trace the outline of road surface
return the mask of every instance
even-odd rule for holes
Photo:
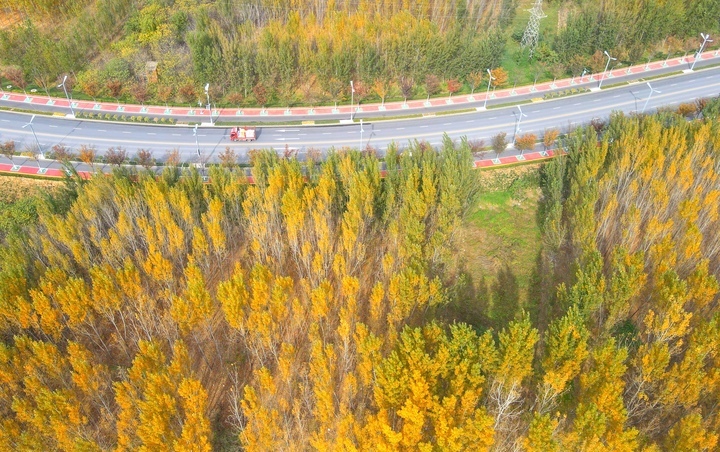
[[[154,126],[129,123],[84,121],[54,116],[36,115],[31,126],[27,126],[31,116],[17,113],[0,112],[0,142],[15,140],[18,151],[36,146],[35,135],[43,152],[49,152],[54,145],[64,145],[76,150],[82,145],[93,145],[100,155],[110,147],[123,147],[131,157],[140,149],[150,150],[155,158],[160,160],[172,150],[177,148],[184,162],[213,162],[227,146],[234,150],[242,163],[251,149],[297,150],[300,158],[311,149],[326,151],[332,148],[371,146],[382,152],[393,142],[402,148],[413,140],[425,141],[433,145],[440,144],[445,133],[455,140],[465,137],[490,144],[491,136],[504,131],[511,142],[516,133],[534,133],[540,137],[546,129],[556,128],[563,132],[595,118],[607,118],[612,111],[640,112],[644,107],[648,113],[661,106],[674,106],[703,97],[714,97],[720,95],[720,68],[716,67],[650,81],[654,91],[650,97],[650,87],[643,81],[585,94],[512,106],[460,114],[430,116],[420,119],[403,119],[335,125],[260,127],[257,141],[250,143],[237,143],[229,141],[229,128],[199,127],[195,136],[192,128],[187,126]],[[524,116],[520,117],[520,107]]]

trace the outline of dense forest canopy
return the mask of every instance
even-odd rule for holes
[[[543,234],[533,284],[522,309],[512,302],[502,317],[490,315],[485,291],[473,290],[457,253],[460,228],[473,206],[483,174],[472,170],[472,144],[447,138],[437,151],[424,142],[387,150],[385,178],[373,153],[341,149],[319,162],[282,159],[272,152],[253,152],[253,185],[233,163],[212,167],[207,185],[197,172],[168,165],[161,175],[118,170],[112,176],[68,177],[64,189],[42,199],[0,207],[11,214],[0,223],[0,450],[343,450],[712,451],[720,446],[720,187],[720,101],[698,102],[696,118],[665,110],[653,116],[617,114],[559,138],[566,155],[545,163],[538,171],[542,192],[537,218]],[[195,103],[203,84],[211,82],[213,99],[249,104],[340,101],[354,79],[358,101],[373,95],[383,99],[389,91],[437,93],[439,80],[459,79],[477,85],[476,73],[529,57],[516,46],[524,26],[518,14],[530,1],[270,1],[108,0],[69,2],[35,0],[0,3],[14,22],[0,31],[2,76],[16,86],[50,89],[63,73],[86,95]],[[720,0],[548,1],[558,25],[544,30],[534,61],[550,72],[575,74],[604,65],[603,49],[625,61],[697,49],[697,32],[717,32]],[[157,81],[146,72],[147,61],[158,61]]]
[[[690,120],[671,111],[652,116],[614,115],[608,123],[580,129],[560,139],[568,156],[554,159],[540,168],[542,249],[537,258],[536,285],[526,306],[498,322],[483,312],[457,323],[458,306],[481,311],[486,293],[469,291],[456,251],[459,227],[473,203],[483,174],[472,170],[471,145],[446,139],[439,152],[422,143],[388,153],[384,179],[374,156],[349,150],[337,151],[321,163],[282,159],[271,153],[254,154],[253,186],[233,167],[213,167],[208,185],[194,172],[168,167],[162,175],[117,173],[88,180],[68,178],[66,188],[38,208],[37,222],[9,231],[0,248],[0,446],[4,450],[214,449],[279,450],[575,450],[716,450],[720,428],[720,319],[717,312],[720,290],[719,125],[716,102],[705,105],[705,118]]]
[[[712,33],[720,29],[720,0],[622,0],[598,2],[586,0],[546,2],[545,8],[554,11],[544,24],[533,60],[519,45],[527,20],[529,1],[508,0],[344,1],[229,1],[145,0],[139,1],[99,0],[82,2],[28,1],[6,2],[3,9],[24,19],[0,31],[0,63],[4,78],[21,87],[32,84],[48,91],[63,74],[71,74],[77,90],[88,96],[120,97],[136,101],[195,103],[202,96],[202,87],[209,82],[213,101],[227,105],[310,104],[339,102],[349,97],[349,81],[354,80],[358,102],[368,98],[383,100],[390,93],[406,98],[422,94],[435,95],[447,85],[466,84],[469,91],[480,85],[485,70],[513,62],[513,80],[580,74],[584,68],[600,71],[605,63],[603,51],[608,50],[623,63],[641,62],[645,57],[697,50],[699,32]],[[157,72],[148,73],[147,62],[158,62]]]

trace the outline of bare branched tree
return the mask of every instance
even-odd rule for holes
[[[105,158],[108,164],[119,166],[123,164],[127,158],[127,153],[125,149],[121,147],[109,147],[105,154]]]

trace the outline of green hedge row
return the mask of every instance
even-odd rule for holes
[[[136,116],[132,115],[88,112],[81,112],[75,115],[77,119],[88,119],[112,121],[132,122],[154,124],[163,124],[172,125],[176,124],[177,120],[169,117],[151,117],[138,115]]]
[[[545,99],[549,99],[563,97],[583,93],[589,92],[590,90],[586,88],[573,88],[569,89],[563,90],[547,93],[542,97]]]

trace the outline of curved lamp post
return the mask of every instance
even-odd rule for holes
[[[209,83],[206,83],[204,90],[206,95],[207,103],[206,108],[209,110],[210,114],[210,124],[213,125],[213,114],[209,97]]]
[[[193,129],[193,134],[195,138],[196,144],[196,148],[197,156],[200,157],[200,152],[198,140],[197,129],[198,128],[197,124],[196,124]]]
[[[354,95],[355,91],[354,87],[353,80],[350,80],[351,94],[351,98],[350,115],[350,119],[352,122],[353,118],[353,113]]]
[[[486,93],[486,95],[483,108],[486,109],[487,105],[487,101],[489,96],[489,90],[491,83],[491,81],[495,79],[492,75],[490,69],[487,69],[487,72],[489,77],[488,81],[488,85]]]
[[[67,79],[68,75],[65,75],[60,85],[57,85],[58,88],[62,87],[64,91],[66,98],[68,102],[72,117],[75,117],[73,106],[68,94],[65,83]]]
[[[32,115],[30,121],[26,124],[21,127],[24,128],[29,126],[33,135],[35,139],[38,151],[38,154],[42,155],[42,150],[37,136],[34,130],[32,123],[36,115]],[[38,165],[39,167],[39,162]]]
[[[520,105],[517,105],[518,111],[519,109],[519,114],[513,138],[513,143],[516,142],[517,136],[517,135],[520,131],[520,128],[522,117],[527,117],[527,115],[523,113],[521,108]]]
[[[651,86],[649,82],[647,82],[647,86],[650,88],[650,92],[644,105],[641,111],[641,113],[644,113],[645,110],[653,93],[658,92],[656,93],[661,93],[661,91],[657,90],[656,90]]]
[[[606,64],[606,66],[600,81],[599,84],[598,88],[601,88],[602,83],[604,79],[608,68],[611,61],[614,61],[618,59],[616,58],[611,57],[607,51],[604,51],[604,54],[608,57],[608,61]]]
[[[691,71],[693,70],[696,63],[700,57],[703,50],[707,42],[714,42],[710,38],[709,34],[707,35],[703,33],[701,33],[701,37],[703,38],[703,43],[702,43],[700,48],[696,54],[692,65],[690,69]]]

